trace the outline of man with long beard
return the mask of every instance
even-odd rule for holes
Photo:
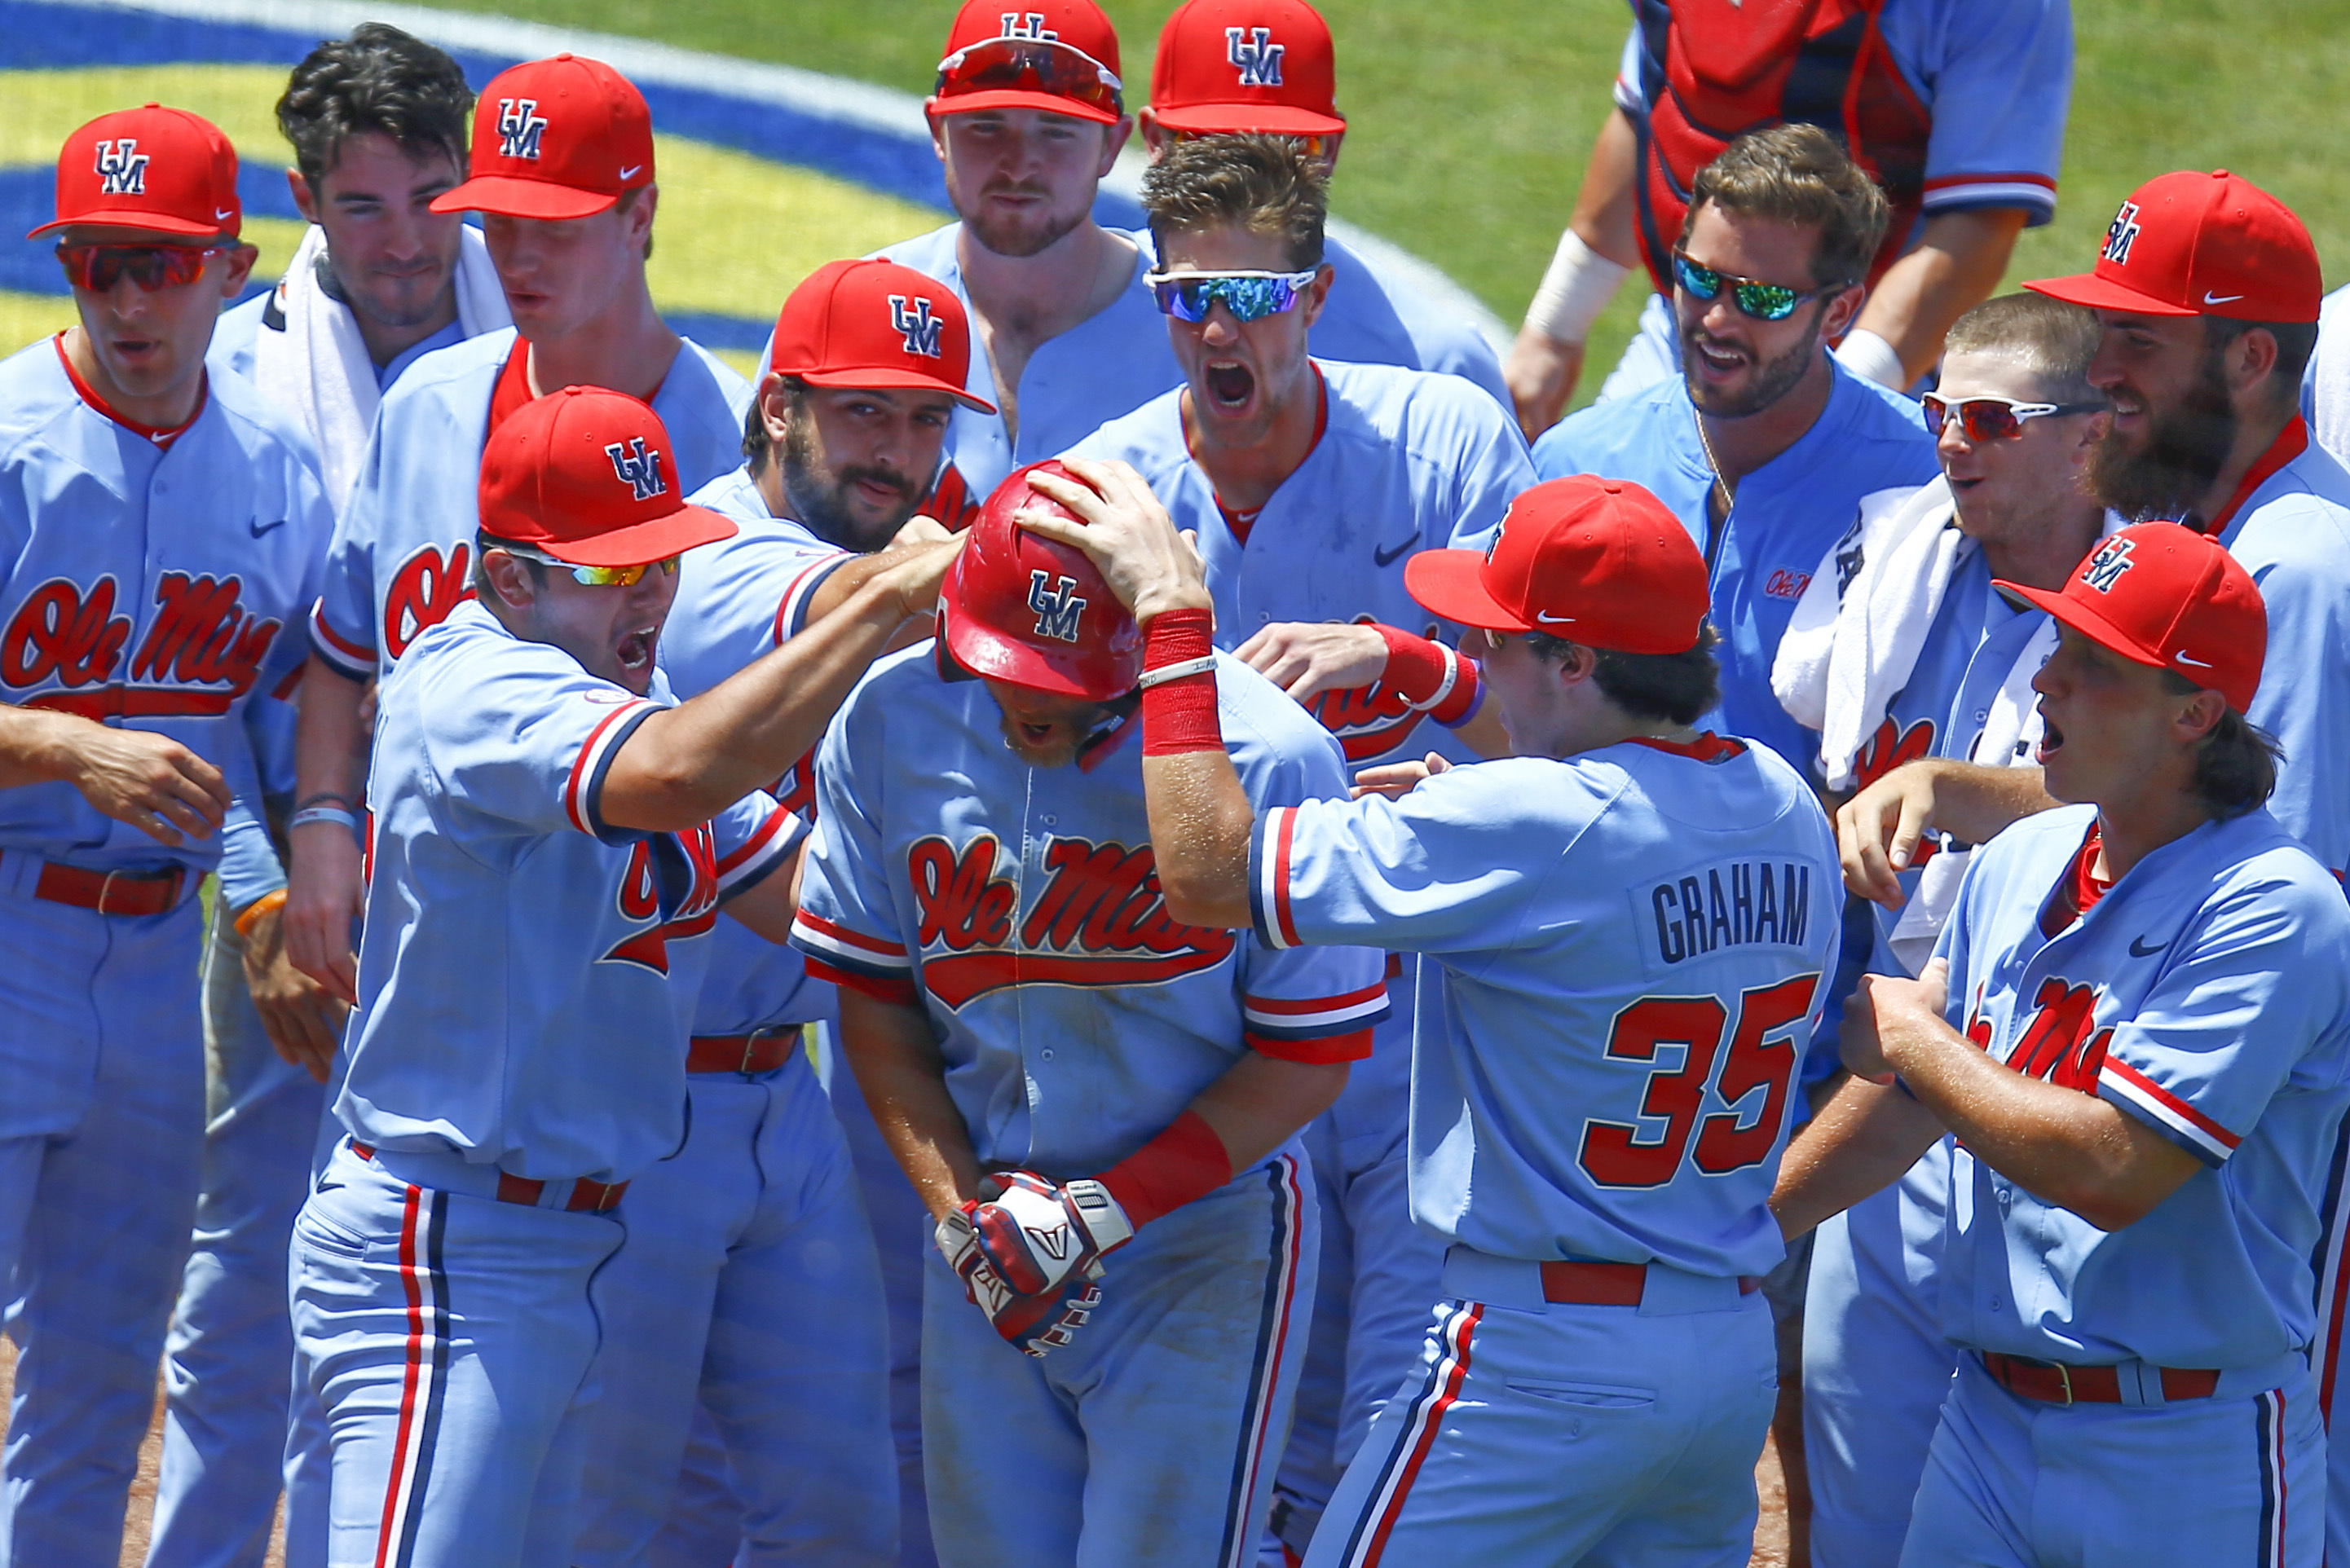
[[[2277,740],[2282,756],[2269,809],[2340,881],[2350,864],[2350,795],[2342,784],[2350,752],[2350,472],[2310,440],[2297,404],[2303,371],[2315,341],[2323,289],[2316,250],[2302,223],[2274,197],[2233,174],[2178,171],[2145,183],[2116,212],[2093,273],[2026,286],[2095,310],[2105,331],[2089,379],[2113,400],[2113,426],[2091,462],[2088,479],[2099,500],[2133,519],[2176,519],[2220,541],[2256,580],[2269,615],[2265,677],[2245,717]],[[1930,760],[1896,770],[1848,803],[1837,819],[1847,881],[1857,893],[1882,899],[1929,831],[1979,844],[2022,816],[2055,806],[2035,769],[1980,770],[1969,764]],[[2345,1214],[2338,1152],[2319,1275],[2320,1333],[2313,1358],[2321,1400],[2330,1407],[2340,1348],[2341,1236]],[[2327,1531],[2330,1555],[2350,1561],[2350,1421],[2333,1441]]]

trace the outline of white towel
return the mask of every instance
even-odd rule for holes
[[[283,330],[264,329],[255,337],[254,377],[261,392],[301,421],[318,451],[328,497],[339,509],[356,481],[380,396],[376,372],[350,307],[331,297],[319,283],[318,267],[327,249],[324,230],[313,224],[306,232],[276,290],[276,304],[286,324]],[[476,230],[463,228],[455,285],[459,323],[466,337],[511,325],[511,316],[484,242]]]
[[[1856,756],[1912,672],[1955,568],[1976,548],[1958,529],[1948,483],[1939,477],[1925,486],[1880,491],[1863,497],[1854,524],[1813,576],[1773,661],[1773,689],[1793,717],[1821,731],[1821,761],[1830,788],[1851,788]]]
[[[2317,443],[2345,463],[2350,465],[2350,286],[2328,295],[2322,306],[2318,339],[2304,382],[2311,433]]]

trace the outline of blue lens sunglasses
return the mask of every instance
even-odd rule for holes
[[[1677,250],[1672,257],[1678,286],[1698,301],[1711,302],[1728,286],[1738,308],[1750,317],[1767,322],[1783,321],[1806,299],[1838,293],[1852,286],[1846,283],[1835,283],[1801,291],[1791,286],[1742,277],[1697,264]]]
[[[1202,322],[1214,304],[1222,303],[1237,322],[1247,323],[1293,309],[1320,271],[1316,269],[1283,273],[1250,270],[1201,271],[1187,269],[1150,272],[1146,277],[1160,312],[1186,323]]]

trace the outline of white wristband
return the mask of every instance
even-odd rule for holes
[[[1586,341],[1589,329],[1632,268],[1617,264],[1589,248],[1570,227],[1563,233],[1555,254],[1525,314],[1524,326],[1559,342],[1579,344]]]
[[[1171,663],[1145,671],[1137,681],[1138,690],[1146,691],[1167,682],[1212,671],[1216,665],[1213,654]]]
[[[1856,328],[1848,334],[1835,350],[1836,357],[1846,369],[1890,389],[1900,392],[1908,386],[1910,379],[1907,374],[1898,353],[1887,340],[1872,330]]]
[[[355,835],[360,826],[359,816],[350,811],[332,807],[312,806],[294,813],[286,823],[288,830],[318,824],[336,824]]]

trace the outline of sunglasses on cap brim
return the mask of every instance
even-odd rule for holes
[[[1319,268],[1286,273],[1250,270],[1215,272],[1187,269],[1151,272],[1145,276],[1160,312],[1176,319],[1195,324],[1204,320],[1214,305],[1222,303],[1236,321],[1245,323],[1292,310],[1319,273]]]
[[[666,576],[674,576],[679,569],[680,556],[673,555],[650,563],[616,566],[590,566],[563,561],[550,555],[506,544],[487,546],[515,556],[568,573],[575,582],[588,587],[624,587],[636,586],[650,572],[657,568]]]
[[[1769,323],[1786,319],[1804,300],[1839,293],[1852,285],[1837,283],[1804,289],[1743,277],[1697,264],[1677,250],[1673,256],[1677,285],[1697,301],[1711,302],[1728,286],[1738,309],[1748,317]]]
[[[1081,49],[1058,41],[1014,36],[1001,36],[973,44],[947,56],[940,64],[934,91],[940,97],[986,91],[1028,91],[1078,102],[1117,117],[1122,116],[1122,82],[1117,75]]]
[[[210,259],[227,254],[230,246],[217,245],[59,244],[55,252],[72,286],[95,293],[109,293],[126,275],[141,291],[151,293],[167,286],[184,286],[198,281]]]
[[[1929,392],[1920,399],[1928,433],[1939,437],[1954,413],[1967,440],[1977,442],[2021,438],[2024,422],[2033,419],[2106,410],[2108,405],[2102,401],[2059,403],[2027,401],[1987,395],[1954,400]]]

